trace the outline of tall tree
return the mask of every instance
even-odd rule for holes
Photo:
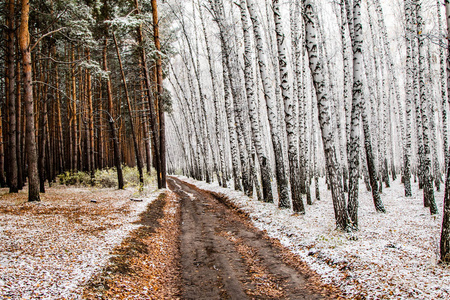
[[[273,202],[272,187],[270,177],[270,161],[263,148],[259,122],[257,102],[254,90],[255,86],[253,68],[253,57],[250,31],[251,27],[248,21],[247,9],[245,0],[241,0],[239,6],[240,10],[244,41],[244,76],[248,106],[249,110],[249,116],[251,123],[252,136],[258,158],[261,174],[263,197],[264,201],[269,202]]]
[[[437,207],[435,202],[431,167],[430,133],[427,108],[429,104],[429,100],[427,99],[425,83],[426,59],[426,51],[424,43],[423,24],[420,0],[416,0],[417,26],[417,30],[419,45],[419,74],[420,96],[420,112],[422,121],[423,149],[423,161],[424,199],[424,203],[429,203],[431,214],[437,214]]]
[[[138,171],[139,176],[139,180],[142,185],[144,184],[143,173],[143,166],[136,134],[136,129],[134,125],[134,115],[128,90],[128,87],[124,71],[121,57],[120,52],[115,33],[112,34],[115,46],[117,56],[119,64],[120,71],[123,83],[126,101],[129,118],[131,133],[132,133],[133,145]]]
[[[280,85],[285,111],[285,118],[288,146],[288,154],[291,194],[294,210],[301,213],[305,212],[301,194],[297,145],[298,141],[296,121],[296,115],[297,108],[296,101],[293,102],[289,82],[289,80],[286,47],[286,40],[283,31],[283,27],[281,21],[281,16],[279,0],[273,0],[273,10],[278,53],[278,64],[281,84]]]
[[[447,170],[444,199],[443,218],[440,241],[440,260],[446,263],[450,263],[450,162],[446,166]],[[447,71],[447,98],[450,94],[450,43],[447,43],[447,59],[446,63]],[[450,35],[450,0],[445,0],[445,14],[447,22],[447,34]]]
[[[120,150],[119,143],[119,139],[117,135],[116,126],[116,120],[114,114],[114,109],[110,75],[106,79],[107,103],[107,108],[108,120],[110,131],[111,139],[113,144],[114,166],[115,164],[118,180],[118,189],[124,189],[124,184],[122,167]],[[108,34],[106,29],[103,51],[103,70],[107,75],[108,71],[108,61],[107,57],[108,41]]]
[[[212,86],[213,92],[212,94],[213,98],[214,115],[215,127],[215,132],[219,155],[219,167],[217,171],[217,175],[220,186],[227,187],[225,172],[226,168],[225,165],[224,148],[221,135],[220,124],[219,96],[218,91],[216,74],[214,68],[214,64],[210,46],[210,42],[207,34],[203,12],[202,6],[198,5],[200,19],[204,37],[205,41],[208,63]]]
[[[361,0],[353,0],[353,21],[354,27],[352,39],[353,57],[353,84],[352,95],[353,93],[351,116],[350,141],[348,157],[349,173],[348,211],[350,219],[352,220],[354,226],[357,228],[358,224],[358,217],[357,213],[358,205],[359,177],[360,133],[360,116],[362,107],[361,106],[363,94],[363,67],[364,67],[362,50],[363,38],[361,14]]]
[[[279,199],[279,206],[284,207],[288,207],[290,202],[289,198],[288,181],[285,170],[284,163],[284,158],[279,129],[278,131],[277,110],[275,102],[274,104],[273,90],[271,81],[267,67],[267,60],[265,55],[262,37],[262,30],[259,18],[256,9],[255,4],[253,0],[247,0],[247,5],[252,23],[257,57],[260,75],[260,79],[262,82],[264,95],[269,123],[269,127],[273,149],[275,155],[276,175]]]
[[[162,68],[161,49],[159,33],[159,26],[157,4],[157,0],[152,0],[151,3],[152,8],[153,24],[153,35],[154,39],[155,47],[157,51],[156,58],[156,77],[158,104],[156,108],[158,112],[159,124],[158,123],[159,150],[158,148],[159,153],[158,188],[166,188],[166,153],[165,130],[165,121],[164,106],[165,104],[162,98],[163,92],[163,77]]]
[[[413,92],[413,85],[412,62],[412,53],[410,35],[411,37],[411,5],[409,0],[405,0],[406,29],[405,35],[406,41],[406,82],[405,86],[406,102],[405,104],[406,108],[406,133],[405,154],[403,175],[403,179],[405,190],[405,197],[412,197],[411,184],[411,141],[412,127],[411,129],[412,114]]]
[[[330,100],[325,89],[325,80],[322,67],[322,61],[318,54],[317,29],[317,17],[312,0],[302,0],[304,8],[303,16],[306,27],[306,48],[308,52],[309,66],[311,72],[317,98],[318,112],[326,163],[327,174],[331,189],[333,203],[336,222],[337,227],[342,230],[347,230],[351,222],[348,216],[343,188],[343,184],[339,172],[339,166],[337,160],[336,151],[334,143],[335,140],[331,122],[330,111]]]
[[[30,43],[29,22],[30,4],[28,0],[21,0],[21,21],[19,31],[19,44],[22,55],[24,80],[23,86],[24,88],[24,94],[23,94],[26,117],[26,149],[28,161],[28,201],[40,201],[39,188],[39,181],[37,159],[37,151],[35,137],[34,105],[32,82],[32,71],[31,50]]]

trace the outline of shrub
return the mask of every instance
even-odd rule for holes
[[[117,172],[115,167],[95,171],[93,177],[92,177],[90,173],[84,172],[71,172],[67,171],[64,173],[57,176],[61,185],[95,186],[101,188],[112,188],[118,186]],[[138,169],[135,167],[132,168],[124,165],[123,170],[124,183],[125,187],[140,187],[140,191],[144,188],[140,186]],[[144,171],[144,187],[152,184],[156,179],[156,172],[152,168],[151,175]]]

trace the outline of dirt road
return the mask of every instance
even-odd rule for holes
[[[244,217],[229,207],[217,197],[196,188],[175,178],[170,178],[168,182],[170,189],[180,197],[181,207],[181,238],[180,242],[182,282],[180,295],[182,299],[325,299],[338,298],[333,293],[313,282],[307,269],[304,275],[296,269],[286,253],[280,246],[275,246],[265,234],[252,226]]]

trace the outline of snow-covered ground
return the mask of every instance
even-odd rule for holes
[[[404,190],[399,178],[391,183],[391,187],[383,189],[382,200],[387,211],[385,214],[375,212],[370,192],[366,191],[364,183],[360,182],[359,231],[352,233],[343,233],[335,230],[334,213],[330,194],[322,178],[319,184],[322,200],[306,206],[306,215],[297,215],[288,209],[280,210],[273,204],[264,203],[247,197],[241,192],[219,187],[217,183],[209,184],[180,176],[179,178],[193,184],[202,189],[216,192],[226,196],[243,211],[248,213],[256,227],[266,231],[272,237],[277,238],[287,247],[300,256],[327,282],[339,286],[344,293],[350,297],[363,296],[367,299],[450,299],[450,267],[438,264],[440,230],[442,222],[443,192],[435,192],[439,215],[431,216],[428,209],[423,207],[422,191],[413,183],[413,197],[408,198],[404,197]]]
[[[129,201],[133,191],[108,189],[97,190],[85,188],[55,187],[41,195],[41,203],[27,203],[25,190],[18,194],[5,194],[0,198],[0,299],[81,299],[82,288],[79,287],[90,279],[93,273],[100,270],[110,257],[109,253],[130,231],[141,225],[133,224],[151,201],[157,197],[156,192],[139,202]]]

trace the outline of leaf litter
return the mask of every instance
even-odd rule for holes
[[[21,191],[17,194],[8,194],[8,189],[0,189],[0,299],[80,299],[82,295],[81,285],[85,284],[109,260],[111,250],[120,243],[129,232],[142,225],[135,223],[139,218],[139,214],[157,197],[158,191],[146,196],[141,203],[129,201],[135,191],[131,189],[122,190],[70,187],[56,185],[46,189],[46,193],[41,195],[41,202],[27,203],[27,190]]]

